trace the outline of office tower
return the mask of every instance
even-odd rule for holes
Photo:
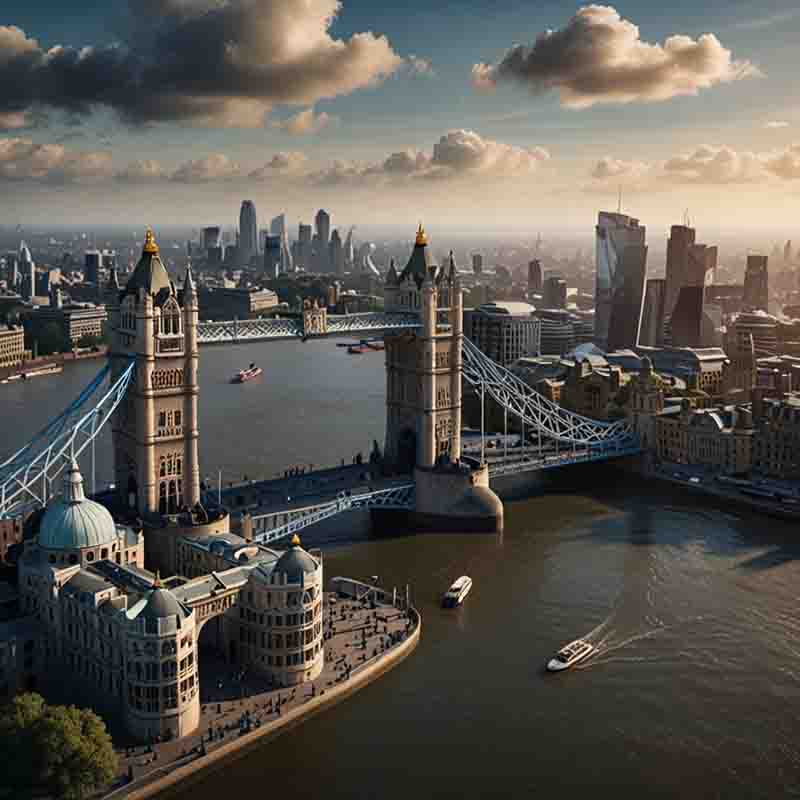
[[[596,229],[595,341],[602,349],[613,350],[635,346],[638,340],[645,286],[647,253],[646,230],[637,219],[618,213],[600,212]]]
[[[333,272],[339,275],[344,274],[344,250],[338,229],[334,229],[331,235],[329,246],[329,263]]]
[[[712,283],[717,264],[718,248],[696,243],[696,229],[682,225],[674,225],[671,230],[667,246],[665,316],[671,316],[681,288],[689,286],[705,286]]]
[[[18,260],[19,270],[21,277],[23,293],[23,297],[31,303],[36,295],[36,269],[28,247],[23,240],[20,245]]]
[[[115,250],[104,249],[101,253],[101,265],[103,269],[110,270],[117,267],[117,254]]]
[[[356,259],[353,238],[354,227],[351,227],[348,232],[344,246],[344,256],[345,270],[351,270],[354,268]]]
[[[768,257],[759,255],[748,255],[744,283],[744,307],[748,310],[768,310]]]
[[[221,247],[221,232],[219,226],[210,226],[202,229],[201,234],[201,243],[202,249],[206,255],[209,250],[215,249]]]
[[[472,255],[472,263],[473,273],[476,275],[480,275],[483,270],[483,258],[481,254],[477,253]]]
[[[239,250],[240,258],[243,264],[248,264],[252,258],[258,255],[258,227],[256,210],[253,201],[246,200],[241,203],[240,218]]]
[[[331,266],[329,262],[330,220],[330,215],[324,210],[320,208],[315,218],[315,236],[316,240],[315,250],[317,262],[315,266],[316,270],[323,273],[331,271]]]
[[[642,314],[642,318],[638,345],[643,346],[654,347],[661,344],[663,339],[664,309],[666,286],[666,278],[652,278],[647,280]]]
[[[529,293],[540,294],[543,289],[543,273],[540,260],[534,259],[528,263],[528,289]]]
[[[280,235],[267,235],[265,239],[264,254],[264,269],[265,273],[270,279],[278,276],[282,270],[281,263],[282,244]]]
[[[567,285],[565,280],[558,276],[551,276],[544,281],[542,289],[543,295],[543,302],[542,304],[545,309],[565,309],[567,305]]]
[[[295,266],[301,266],[307,271],[312,270],[312,226],[307,224],[299,223],[298,232],[297,250],[295,261]]]
[[[284,213],[282,213],[272,219],[270,223],[270,235],[281,237],[287,232],[286,223],[286,218]]]
[[[100,251],[96,250],[89,250],[85,252],[84,271],[84,282],[91,283],[97,285],[99,281],[99,274],[102,257]]]
[[[15,291],[19,283],[20,277],[18,270],[18,253],[15,251],[8,251],[5,256],[5,265],[6,263],[5,277],[8,289],[12,291]]]

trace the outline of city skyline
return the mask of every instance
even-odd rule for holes
[[[615,208],[622,187],[624,208],[654,225],[667,225],[689,208],[693,224],[704,227],[723,217],[731,227],[770,227],[790,222],[800,174],[800,147],[794,144],[800,114],[792,102],[792,42],[800,27],[800,12],[787,2],[690,5],[678,2],[666,14],[638,1],[614,7],[555,2],[540,8],[505,2],[486,25],[486,2],[436,8],[375,8],[360,0],[313,0],[295,15],[279,0],[214,4],[198,0],[84,4],[83,13],[63,22],[51,3],[26,4],[11,0],[0,23],[0,179],[15,201],[7,221],[112,222],[158,215],[175,224],[231,216],[223,210],[245,196],[264,208],[285,209],[290,218],[308,219],[308,208],[335,207],[340,218],[368,217],[376,223],[395,221],[400,208],[435,224],[482,223],[488,228],[588,228],[598,207]],[[202,37],[207,59],[196,60],[193,37]],[[460,34],[443,47],[456,20]]]

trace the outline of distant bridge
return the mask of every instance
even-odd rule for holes
[[[416,314],[393,312],[370,312],[347,315],[328,315],[325,331],[306,330],[302,315],[295,318],[264,318],[215,322],[202,322],[198,324],[198,340],[200,344],[233,344],[242,342],[352,335],[359,334],[375,334],[388,331],[419,328],[419,318]]]

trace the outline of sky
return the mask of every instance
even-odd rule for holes
[[[311,219],[320,205],[332,210],[335,224],[425,222],[500,230],[591,229],[598,209],[622,207],[648,225],[682,221],[686,210],[697,227],[791,230],[800,204],[800,99],[795,78],[800,9],[794,0],[674,0],[670,3],[636,0],[606,6],[524,0],[408,0],[402,3],[346,0],[84,0],[4,0],[0,19],[0,223],[234,224],[241,198],[253,198],[263,219],[285,210],[293,221]]]

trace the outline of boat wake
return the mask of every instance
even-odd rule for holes
[[[592,642],[595,648],[594,653],[582,664],[577,665],[576,669],[585,669],[603,664],[614,663],[632,662],[640,663],[657,660],[653,657],[641,656],[611,656],[616,652],[631,645],[636,642],[652,638],[668,630],[671,626],[663,625],[625,638],[615,639],[615,631],[611,631],[597,642]]]

